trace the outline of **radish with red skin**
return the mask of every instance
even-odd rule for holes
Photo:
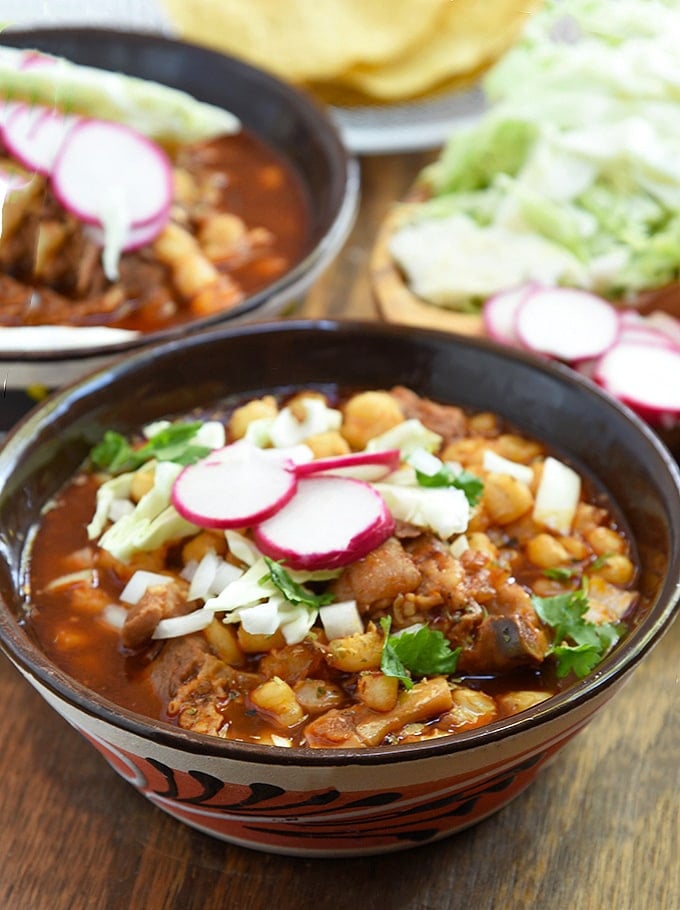
[[[621,341],[611,348],[599,359],[595,373],[595,380],[610,393],[652,421],[669,414],[680,414],[680,348],[665,347],[654,344]]]
[[[178,476],[173,486],[171,500],[176,510],[189,521],[201,527],[220,528],[241,528],[251,526],[268,518],[284,506],[295,494],[298,481],[294,470],[295,464],[292,459],[283,457],[274,450],[263,450],[241,441],[212,452],[202,460],[185,468]]]
[[[129,252],[139,249],[153,241],[160,233],[168,222],[169,216],[169,210],[164,210],[158,219],[143,225],[131,226],[127,232],[121,248],[122,252]],[[87,225],[87,233],[94,243],[101,247],[105,247],[105,232],[99,225]]]
[[[171,164],[165,152],[147,138],[122,124],[96,120],[82,120],[70,133],[55,160],[52,172],[52,185],[56,197],[65,208],[84,222],[101,225],[106,223],[112,211],[123,211],[127,226],[145,225],[160,219],[163,213],[169,211],[173,193]]]
[[[339,568],[350,564],[366,555],[386,540],[394,531],[394,520],[380,494],[367,483],[350,478],[327,475],[300,478],[295,496],[274,515],[254,528],[255,543],[263,554],[275,560],[283,560],[290,568],[309,570]]]
[[[5,122],[3,133],[5,143],[10,154],[26,167],[45,175],[50,175],[57,156],[72,129],[80,122],[81,118],[75,115],[68,115],[54,109],[23,104],[17,106]]]
[[[316,459],[296,466],[296,473],[300,477],[318,474],[332,474],[336,476],[344,476],[367,481],[380,480],[399,468],[401,457],[399,449],[391,449],[382,451],[353,453]]]
[[[608,302],[586,291],[564,288],[540,288],[528,294],[517,310],[515,322],[516,332],[522,346],[531,351],[560,359],[567,362],[575,362],[599,356],[615,343],[621,330],[617,312]]]
[[[621,332],[617,340],[617,344],[622,343],[629,343],[678,349],[678,345],[666,334],[651,327],[641,326],[639,327],[624,327]]]
[[[519,341],[515,329],[515,323],[517,311],[528,295],[536,289],[537,285],[527,285],[498,292],[486,300],[483,306],[482,317],[487,334],[494,340],[507,345],[518,345]]]
[[[57,57],[37,51],[32,50],[26,52],[23,56],[19,68],[22,69],[31,69],[39,67],[52,67],[59,62]]]
[[[676,346],[680,347],[680,320],[661,310],[656,310],[649,314],[645,319],[645,324],[649,327],[659,331],[670,339]]]

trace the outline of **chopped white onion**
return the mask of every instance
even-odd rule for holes
[[[464,492],[454,487],[420,487],[414,488],[383,483],[375,483],[374,487],[383,497],[394,518],[414,524],[420,527],[430,528],[443,540],[448,540],[452,535],[466,532],[470,514],[470,507]]]
[[[291,645],[303,641],[313,625],[316,617],[316,611],[308,609],[303,605],[293,605],[279,611],[279,619],[281,631],[287,644]]]
[[[322,606],[319,610],[319,615],[328,639],[330,640],[364,632],[364,626],[355,600],[349,600]]]
[[[108,515],[109,520],[115,523],[123,517],[133,512],[135,507],[133,502],[126,498],[114,498],[109,506]]]
[[[190,634],[205,629],[212,621],[214,617],[211,612],[199,609],[185,615],[172,617],[160,620],[153,633],[152,638],[157,640],[178,637]]]
[[[459,558],[465,551],[469,549],[469,542],[467,537],[465,534],[461,534],[453,540],[449,548],[450,552],[455,558]]]
[[[191,580],[188,595],[188,600],[191,601],[197,599],[205,600],[209,596],[214,580],[217,569],[221,561],[213,549],[209,549],[201,559]]]
[[[160,574],[145,570],[137,570],[132,576],[121,593],[120,600],[125,603],[134,604],[138,603],[148,588],[154,586],[171,583],[172,579],[171,576]]]
[[[153,422],[143,427],[142,432],[146,439],[150,439],[171,426],[171,421],[162,419]]]
[[[117,630],[120,630],[123,626],[128,613],[126,609],[118,604],[109,604],[102,610],[102,620],[108,625]]]
[[[292,740],[289,738],[280,736],[280,735],[272,733],[270,736],[271,744],[278,747],[289,748],[292,746]]]
[[[528,466],[505,458],[488,449],[484,451],[483,460],[483,466],[485,470],[495,473],[506,474],[513,477],[523,483],[529,485],[533,479],[533,470]]]
[[[279,614],[277,604],[272,598],[259,604],[239,610],[238,617],[244,630],[250,634],[257,635],[271,635],[275,633],[279,627]]]
[[[91,583],[93,579],[93,569],[87,568],[63,575],[49,582],[45,587],[45,591],[52,591],[82,582]]]
[[[209,592],[211,596],[217,596],[230,584],[244,574],[242,569],[237,567],[232,564],[222,560],[218,566]]]
[[[224,426],[220,421],[205,421],[197,431],[192,441],[194,444],[212,449],[219,449],[225,446],[226,442],[226,432]]]
[[[534,503],[533,518],[537,522],[560,534],[568,534],[571,528],[580,496],[581,482],[579,475],[571,468],[549,455],[545,461]]]
[[[237,559],[249,566],[251,566],[261,559],[262,555],[258,548],[248,538],[236,531],[226,529],[225,534],[230,553]]]
[[[181,571],[180,575],[185,581],[191,582],[196,571],[198,566],[197,560],[193,559],[188,561]]]
[[[424,448],[418,448],[408,456],[408,462],[418,472],[427,476],[434,476],[442,469],[442,463],[440,459]]]
[[[283,408],[274,419],[269,429],[269,433],[272,444],[277,448],[294,446],[311,436],[333,430],[339,429],[342,421],[342,415],[340,411],[329,408],[323,400],[311,397],[298,400],[306,415],[301,422],[288,407]]]

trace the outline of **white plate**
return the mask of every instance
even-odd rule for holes
[[[487,108],[487,102],[480,86],[444,94],[425,100],[419,100],[408,103],[379,105],[363,107],[331,107],[330,111],[348,148],[356,154],[379,154],[428,150],[441,146],[454,130],[473,124]]]

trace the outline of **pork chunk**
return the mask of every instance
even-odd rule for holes
[[[356,600],[358,609],[364,613],[374,606],[381,604],[388,606],[400,594],[411,592],[417,588],[421,580],[421,575],[410,556],[396,538],[391,537],[366,556],[346,568],[332,586],[332,590],[338,600]]]
[[[187,586],[171,580],[170,583],[150,586],[137,603],[130,608],[121,631],[122,644],[126,649],[137,650],[149,643],[158,622],[162,619],[185,614],[191,611],[192,606],[187,600]]]
[[[424,426],[443,437],[445,443],[465,436],[467,432],[467,424],[464,412],[461,408],[448,405],[439,404],[420,396],[403,386],[397,386],[391,389],[392,396],[398,401],[404,414],[407,419],[419,419]]]

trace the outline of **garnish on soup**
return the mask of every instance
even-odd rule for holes
[[[421,741],[473,729],[531,707],[593,670],[624,634],[637,602],[634,545],[617,522],[613,504],[539,441],[517,434],[497,416],[430,401],[402,387],[345,394],[306,390],[227,404],[217,415],[156,422],[131,439],[107,431],[84,467],[45,510],[30,553],[27,624],[51,658],[74,677],[122,706],[193,731],[240,741],[310,748],[358,748]]]

